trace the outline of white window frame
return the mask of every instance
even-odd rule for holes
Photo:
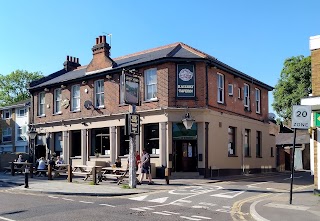
[[[238,99],[241,99],[241,88],[238,88]]]
[[[146,101],[153,100],[157,100],[157,70],[156,68],[152,68],[144,71],[144,75],[145,89],[145,99]],[[153,75],[154,73],[155,77],[155,82],[148,82],[148,79],[149,75]],[[149,91],[148,92],[148,87],[151,87],[152,89],[152,93],[151,91],[152,96],[150,97],[148,97]]]
[[[100,79],[102,80],[99,80],[95,81],[94,85],[95,89],[94,87],[95,93],[95,107],[98,108],[104,108],[104,80]],[[98,105],[98,98],[99,100],[99,104],[101,105]]]
[[[2,141],[3,143],[7,143],[12,142],[12,129],[9,127],[5,128],[3,128],[2,131]],[[6,141],[4,141],[4,137],[10,137],[10,140]]]
[[[256,113],[260,113],[261,109],[261,90],[257,88],[255,88],[256,105]]]
[[[233,96],[233,84],[228,84],[228,92],[229,96]]]
[[[220,103],[224,103],[224,75],[219,73],[216,75],[218,75],[217,86],[217,102]]]
[[[78,84],[74,85],[73,85],[71,89],[71,111],[79,111],[80,109],[80,85]],[[78,91],[78,94],[75,94],[76,91]]]
[[[17,111],[17,117],[23,117],[27,116],[27,109],[25,108],[18,108]],[[22,116],[21,113],[22,109],[24,112],[24,113]]]
[[[244,84],[244,106],[249,108],[250,102],[250,86],[248,84]]]
[[[40,92],[38,95],[38,116],[45,116],[45,92]]]
[[[3,119],[11,119],[12,116],[11,109],[5,109],[7,110],[3,110]],[[9,115],[10,116],[6,117],[7,113]]]
[[[19,141],[24,141],[28,140],[26,138],[27,127],[24,125],[25,126],[21,126],[17,127],[17,133],[16,140]]]
[[[58,88],[54,90],[54,113],[57,114],[61,113],[61,88]]]

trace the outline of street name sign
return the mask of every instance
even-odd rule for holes
[[[302,129],[308,129],[311,125],[311,106],[305,105],[293,105],[292,116],[292,124],[291,128]]]

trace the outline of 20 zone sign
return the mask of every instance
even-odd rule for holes
[[[292,128],[303,129],[307,129],[310,127],[311,119],[311,106],[303,105],[293,105],[292,118]]]

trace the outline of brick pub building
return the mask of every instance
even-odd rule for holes
[[[168,167],[174,173],[181,172],[209,176],[270,171],[275,169],[275,138],[269,134],[268,113],[268,92],[272,87],[229,66],[211,56],[183,43],[176,43],[116,58],[110,58],[110,47],[105,36],[99,36],[92,49],[93,55],[92,61],[87,66],[80,66],[78,58],[68,56],[62,69],[30,84],[29,90],[32,95],[31,116],[32,127],[36,128],[39,141],[46,137],[48,150],[63,156],[67,163],[71,157],[73,163],[86,164],[98,161],[114,162],[119,156],[125,163],[129,152],[129,138],[124,134],[125,114],[129,112],[129,106],[124,104],[122,91],[122,69],[130,70],[134,69],[140,73],[140,95],[141,105],[137,107],[137,112],[140,116],[140,134],[137,138],[137,147],[140,152],[145,148],[151,155],[151,163],[155,168]],[[186,129],[182,122],[188,116],[195,121],[190,129]]]

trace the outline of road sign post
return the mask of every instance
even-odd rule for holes
[[[293,148],[292,147],[291,174],[290,193],[290,204],[292,204],[292,192],[293,188],[294,172],[295,151],[296,139],[296,129],[308,129],[311,125],[311,106],[297,105],[293,105],[292,118],[292,128],[294,128]]]

